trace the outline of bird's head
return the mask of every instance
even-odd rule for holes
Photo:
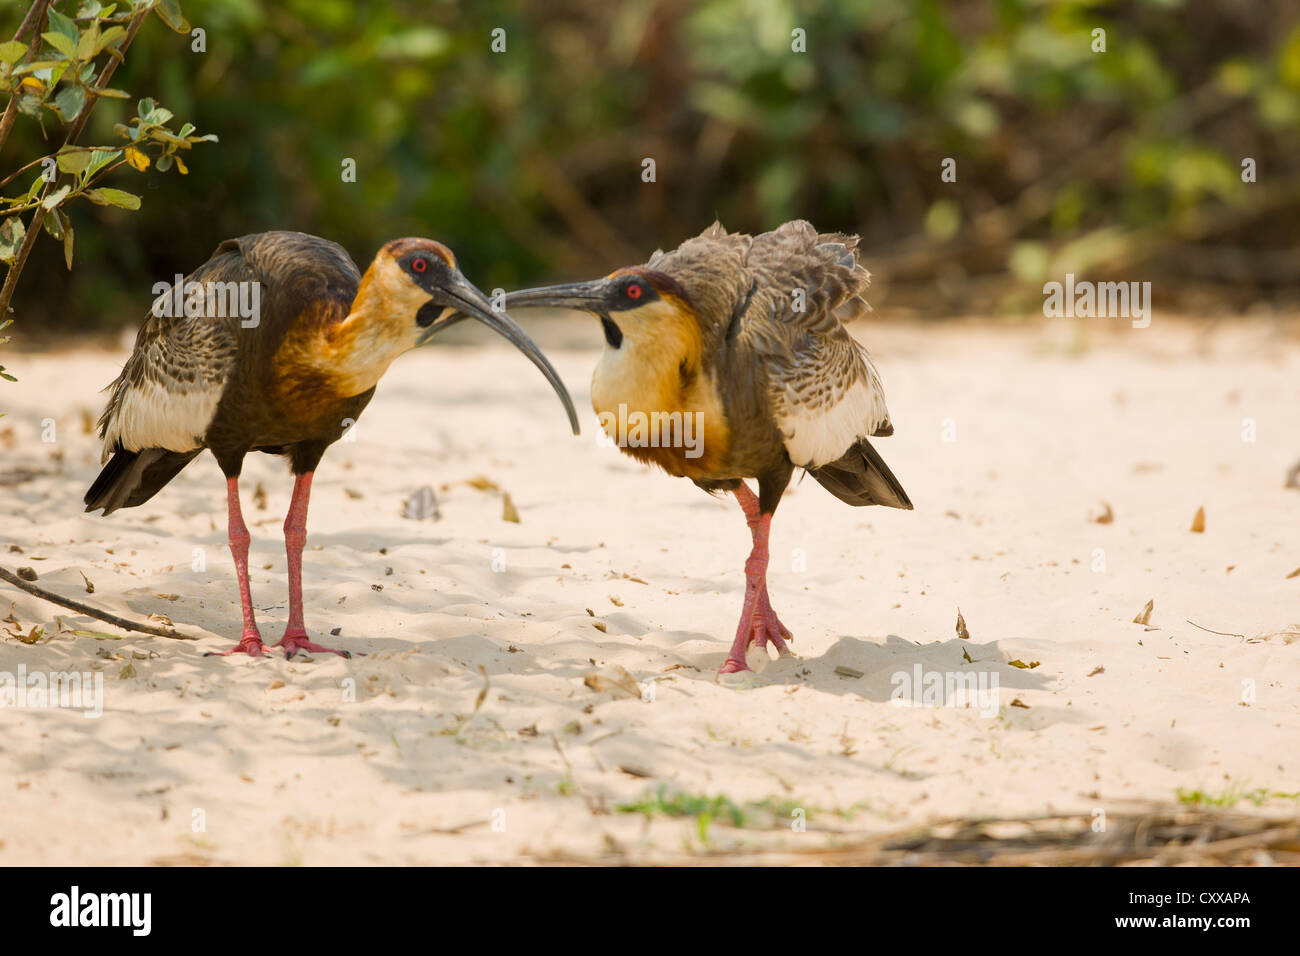
[[[369,300],[374,317],[390,326],[389,333],[408,342],[412,348],[427,341],[427,331],[442,314],[457,307],[451,303],[452,296],[462,297],[490,311],[490,304],[484,295],[463,277],[451,250],[439,242],[422,238],[404,238],[391,241],[381,248],[363,278],[359,295]]]
[[[451,250],[437,241],[421,238],[404,238],[391,241],[382,247],[362,279],[352,314],[364,314],[369,337],[378,345],[405,350],[429,343],[437,332],[463,318],[474,318],[504,337],[531,360],[549,381],[564,405],[575,435],[580,431],[573,403],[557,372],[526,333],[502,310],[495,309],[490,299],[461,273]]]
[[[620,269],[599,280],[541,287],[508,293],[505,300],[508,307],[539,307],[570,308],[589,312],[600,318],[608,348],[621,349],[626,340],[638,344],[667,339],[699,340],[699,323],[693,305],[682,285],[665,273],[637,266]]]

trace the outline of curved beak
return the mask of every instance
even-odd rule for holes
[[[592,281],[552,285],[507,293],[506,298],[507,307],[540,307],[567,308],[599,314],[603,314],[610,280],[600,279]]]
[[[460,273],[453,270],[450,281],[435,291],[434,298],[425,308],[441,312],[448,307],[458,310],[443,318],[434,319],[416,341],[418,346],[428,343],[436,333],[466,318],[474,318],[504,337],[529,358],[552,386],[565,408],[574,436],[580,433],[579,423],[573,402],[559,375],[529,336],[504,312],[495,312],[489,299]]]

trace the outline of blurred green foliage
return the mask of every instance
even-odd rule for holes
[[[1154,281],[1158,300],[1207,294],[1225,310],[1261,301],[1295,305],[1300,199],[1300,8],[1282,0],[998,0],[944,3],[937,0],[561,0],[545,3],[186,0],[183,12],[205,39],[143,30],[114,84],[156,98],[220,138],[221,149],[192,155],[188,178],[143,176],[122,186],[145,197],[139,214],[90,207],[75,210],[79,264],[69,277],[58,249],[38,247],[15,303],[18,317],[50,327],[109,328],[138,322],[154,282],[194,268],[226,237],[267,229],[300,229],[342,241],[363,267],[381,243],[399,235],[428,235],[453,246],[471,278],[486,288],[604,273],[697,232],[717,216],[731,229],[759,231],[792,217],[863,234],[866,258],[890,303],[928,313],[1037,306],[1044,278],[1067,271]],[[106,100],[93,117],[87,137],[105,140],[130,106]],[[38,154],[40,132],[22,119],[2,158]],[[10,36],[26,3],[0,6]],[[940,179],[945,157],[956,159],[956,183]],[[1256,161],[1257,183],[1241,181],[1246,156]],[[642,182],[644,159],[655,160],[656,182]],[[356,182],[343,181],[344,160],[356,162]],[[794,30],[804,30],[806,52],[793,52]],[[505,52],[491,49],[497,29],[504,30]],[[1105,30],[1105,52],[1094,51],[1096,29]]]

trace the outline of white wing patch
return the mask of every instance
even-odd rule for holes
[[[889,421],[883,390],[870,359],[860,347],[854,347],[856,361],[851,368],[838,370],[843,377],[831,375],[824,365],[802,382],[802,395],[793,384],[787,384],[777,403],[776,416],[790,460],[798,467],[816,468],[839,459],[861,438],[868,437]]]
[[[199,448],[213,418],[223,390],[222,383],[206,388],[199,387],[183,393],[167,390],[155,382],[143,380],[126,385],[112,418],[105,425],[102,463],[106,463],[119,443],[125,450],[134,451],[154,447],[181,452]]]

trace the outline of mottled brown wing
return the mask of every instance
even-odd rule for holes
[[[131,452],[153,447],[182,453],[200,448],[237,358],[241,342],[283,332],[275,327],[292,320],[296,312],[284,305],[305,289],[351,301],[360,274],[343,247],[323,239],[296,232],[267,232],[223,241],[206,263],[185,277],[184,289],[192,282],[217,291],[214,297],[205,296],[201,315],[165,314],[169,292],[157,298],[137,336],[135,347],[119,377],[110,385],[111,396],[99,423],[105,462],[119,446]],[[244,320],[229,295],[244,295],[248,305],[255,290],[260,311],[256,318]],[[173,299],[170,312],[177,313]]]
[[[870,309],[863,297],[870,275],[856,260],[857,237],[818,233],[808,222],[796,221],[754,238],[746,263],[758,284],[741,334],[748,337],[767,368],[774,413],[791,460],[800,467],[814,468],[837,460],[860,439],[893,433],[881,381],[867,352],[845,328],[842,317]]]
[[[238,345],[238,320],[185,315],[183,294],[179,316],[166,313],[178,311],[170,290],[158,296],[138,333],[134,349],[117,379],[109,387],[111,394],[98,426],[103,440],[102,461],[107,461],[117,447],[132,451],[155,447],[183,453],[200,447],[234,362]],[[223,241],[209,261],[186,277],[185,283],[254,281],[254,277],[244,262],[236,240]]]

